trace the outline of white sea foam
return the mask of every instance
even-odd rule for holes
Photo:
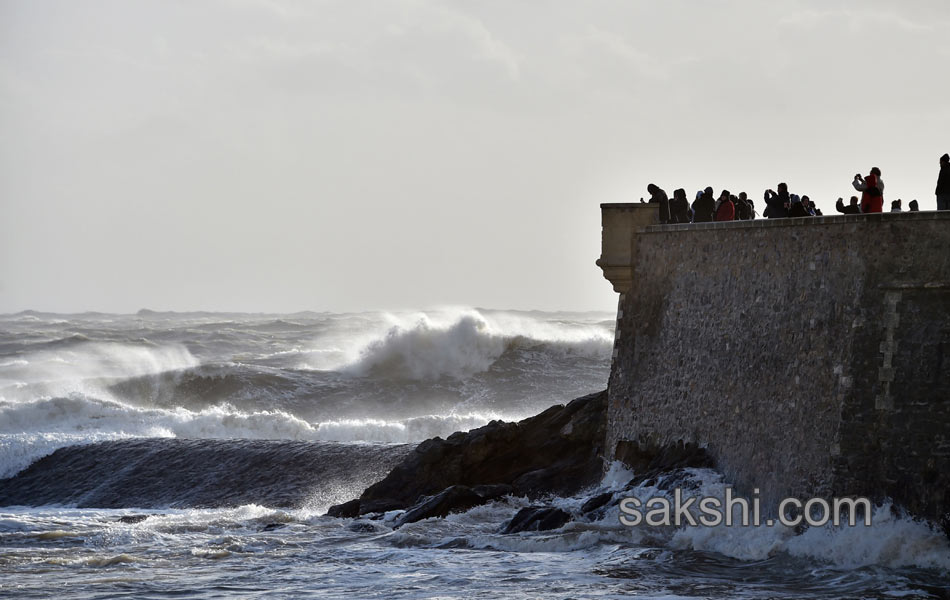
[[[242,411],[225,404],[194,411],[179,407],[174,409],[134,407],[117,401],[72,394],[66,397],[44,398],[22,402],[0,400],[0,477],[11,476],[43,456],[65,446],[132,437],[171,437],[195,439],[220,439],[237,438],[351,442],[413,443],[437,436],[447,436],[456,431],[465,431],[485,424],[497,416],[490,414],[427,415],[392,421],[373,419],[353,419],[312,423],[281,410]]]
[[[342,364],[323,363],[319,368],[339,368],[354,375],[365,376],[369,375],[420,380],[432,380],[445,376],[460,379],[488,370],[512,345],[543,347],[544,351],[559,356],[579,356],[591,358],[608,358],[613,339],[611,332],[599,324],[573,323],[554,323],[511,313],[495,313],[488,315],[471,309],[400,315],[386,314],[386,330],[374,334],[364,332],[362,336],[355,336],[351,349],[340,354]]]
[[[846,568],[855,568],[873,565],[885,565],[891,567],[911,566],[941,570],[950,573],[950,542],[944,534],[924,522],[894,515],[888,503],[874,509],[871,527],[820,527],[808,528],[802,535],[788,539],[785,548],[790,554],[821,559]]]
[[[753,526],[688,526],[673,530],[670,542],[671,547],[715,552],[742,560],[762,560],[783,552],[796,556],[818,559],[842,568],[854,568],[868,566],[903,567],[910,566],[950,571],[950,544],[945,536],[930,525],[907,517],[894,517],[889,503],[874,509],[871,526],[826,526],[808,528],[802,535],[796,535],[794,529],[780,524]],[[724,502],[726,484],[721,474],[710,469],[688,469],[699,489],[684,492],[684,496],[714,496]],[[652,486],[639,486],[629,492],[644,502],[652,497],[663,496],[672,499],[672,494]],[[616,506],[603,520],[619,520],[619,510]],[[734,522],[739,523],[739,508],[734,513]],[[650,527],[640,524],[639,529]]]
[[[463,317],[446,328],[438,327],[427,318],[422,318],[411,328],[394,327],[383,338],[373,341],[361,351],[360,359],[348,367],[351,372],[362,375],[372,373],[412,379],[434,379],[444,375],[461,378],[486,370],[506,349],[506,339],[492,332],[485,321],[471,315]]]

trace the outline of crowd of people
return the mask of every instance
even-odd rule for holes
[[[697,192],[694,201],[690,203],[683,188],[674,190],[673,199],[669,198],[666,192],[654,184],[650,184],[647,188],[650,198],[649,203],[659,203],[660,223],[690,223],[741,220],[750,220],[755,218],[755,209],[752,201],[745,192],[733,196],[728,190],[722,190],[717,200],[713,188],[709,187]]]
[[[697,192],[691,204],[685,190],[681,188],[674,190],[672,200],[665,191],[652,183],[646,187],[650,197],[649,202],[658,204],[660,223],[668,224],[711,222],[755,219],[758,214],[752,201],[744,191],[735,196],[724,189],[716,199],[713,188],[709,187]],[[844,204],[843,198],[837,198],[836,211],[845,214],[876,213],[884,212],[884,182],[879,168],[873,167],[867,176],[856,174],[852,182],[854,189],[862,194],[851,196],[849,205]],[[822,216],[821,210],[817,208],[808,196],[790,193],[786,183],[778,183],[777,190],[767,189],[764,194],[765,209],[762,215],[767,218],[788,218]],[[936,192],[938,210],[950,210],[950,154],[944,154],[941,158]],[[891,201],[891,212],[902,212],[902,199]],[[916,199],[908,203],[908,211],[919,211],[919,206]]]

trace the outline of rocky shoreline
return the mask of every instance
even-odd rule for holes
[[[403,510],[394,523],[395,527],[428,518],[441,517],[512,495],[540,502],[546,497],[576,495],[588,490],[590,496],[577,514],[569,514],[561,509],[541,503],[521,509],[504,528],[503,533],[559,528],[570,520],[599,518],[606,509],[618,502],[623,492],[607,492],[596,488],[604,473],[607,390],[575,399],[566,405],[556,405],[537,415],[515,423],[496,421],[468,432],[457,432],[445,439],[437,437],[422,442],[383,479],[366,489],[359,498],[330,507],[327,514],[332,517],[380,516],[385,512]],[[701,448],[680,445],[659,449],[623,448],[621,459],[639,475],[627,485],[627,489],[664,474],[664,481],[675,481],[669,475],[679,469],[714,466],[709,456]]]

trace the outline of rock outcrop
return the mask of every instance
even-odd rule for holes
[[[506,524],[502,531],[503,534],[518,533],[524,531],[544,531],[560,528],[572,519],[571,514],[557,507],[543,506],[530,506],[522,509]]]
[[[399,516],[395,523],[394,528],[428,518],[437,517],[444,517],[453,512],[461,512],[488,502],[504,497],[512,492],[512,486],[502,484],[471,487],[460,485],[454,485],[431,497],[419,503]]]
[[[602,477],[605,432],[606,390],[576,399],[566,405],[554,406],[537,415],[515,423],[496,421],[467,433],[457,432],[446,439],[434,438],[423,442],[397,465],[384,479],[366,489],[359,499],[331,507],[328,516],[349,517],[412,507],[413,517],[442,516],[456,510],[464,510],[498,497],[499,492],[534,498],[549,494],[570,495],[597,484]],[[406,514],[400,519],[400,523],[409,522]]]

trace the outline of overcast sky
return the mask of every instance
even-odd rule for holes
[[[887,2],[782,1],[474,0],[468,2],[324,0],[142,1],[0,0],[0,313],[31,309],[62,311],[209,310],[277,311],[431,307],[453,305],[532,309],[615,309],[616,297],[594,263],[600,248],[599,203],[638,201],[651,181],[665,188],[746,190],[762,210],[762,190],[785,180],[793,193],[808,194],[829,214],[837,197],[850,197],[852,175],[880,166],[890,199],[918,199],[923,210],[933,209],[938,157],[950,148],[950,3],[946,0]]]

